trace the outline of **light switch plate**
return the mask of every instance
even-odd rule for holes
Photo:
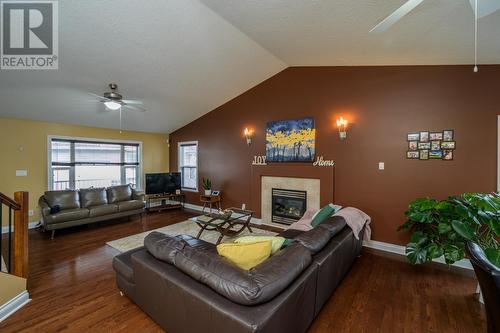
[[[19,177],[24,177],[28,175],[28,171],[26,170],[16,170],[16,176]]]
[[[383,162],[379,162],[378,169],[380,170],[384,170],[385,168],[385,163]]]

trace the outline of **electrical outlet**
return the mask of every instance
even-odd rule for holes
[[[244,202],[242,205],[242,208],[240,209],[245,210],[246,209],[246,205]]]
[[[30,217],[34,215],[34,211],[33,210],[29,210],[29,215]]]
[[[26,177],[28,175],[28,171],[26,170],[16,170],[16,176],[19,177]]]
[[[385,163],[383,162],[379,162],[378,170],[379,169],[380,170],[384,170],[385,168]]]

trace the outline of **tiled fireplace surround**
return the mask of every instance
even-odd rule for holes
[[[286,225],[277,224],[271,222],[272,201],[272,188],[278,188],[292,190],[302,190],[307,192],[307,205],[308,209],[318,209],[324,205],[334,201],[334,187],[335,173],[333,167],[315,167],[310,164],[293,164],[287,163],[286,165],[274,164],[252,167],[251,191],[252,207],[255,212],[255,217],[260,219],[263,224],[267,224],[284,228]]]

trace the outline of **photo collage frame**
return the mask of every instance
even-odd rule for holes
[[[444,160],[448,161],[453,160],[455,148],[456,148],[456,141],[454,141],[454,130],[445,130],[441,131],[424,131],[408,133],[407,135],[408,149],[406,155],[406,159],[429,160]]]

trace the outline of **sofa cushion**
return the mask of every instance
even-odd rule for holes
[[[208,251],[216,253],[217,251],[216,246],[213,244],[196,238],[189,235],[179,235],[174,237],[177,239],[183,241],[189,245],[190,247],[194,247],[200,250],[204,251]]]
[[[221,295],[236,303],[244,305],[254,305],[263,303],[273,298],[293,282],[311,262],[311,253],[305,248],[299,244],[292,244],[249,271],[242,270],[215,253],[204,251],[188,246],[177,251],[174,261],[174,265],[183,272],[198,281],[207,285]]]
[[[60,210],[75,209],[80,207],[79,195],[77,191],[71,190],[65,190],[61,191],[46,191],[44,195],[46,201],[50,207],[54,207],[58,205],[60,208]]]
[[[269,240],[250,243],[225,243],[217,245],[217,252],[240,268],[246,270],[248,270],[260,264],[270,257],[272,249],[272,241]]]
[[[103,205],[97,206],[93,206],[89,208],[90,213],[90,217],[96,217],[117,213],[118,211],[118,206],[114,204],[105,204]]]
[[[69,209],[63,210],[58,213],[50,215],[44,217],[44,221],[49,224],[59,223],[64,222],[78,220],[86,218],[90,217],[89,216],[89,209],[83,208],[78,208],[74,209]]]
[[[144,208],[144,202],[140,200],[127,200],[129,201],[125,201],[117,202],[116,204],[118,207],[119,212],[122,212],[131,210],[135,210]]]
[[[331,233],[330,233],[329,229],[325,228],[321,228],[319,226],[311,230],[304,232],[293,239],[298,242],[314,254],[320,251],[329,241],[332,237]]]
[[[132,199],[132,188],[128,185],[122,185],[120,186],[114,186],[107,188],[107,197],[108,203],[115,203],[123,201],[127,201]]]
[[[346,222],[344,218],[340,216],[332,216],[318,226],[318,228],[322,228],[327,229],[330,233],[332,237],[337,234],[346,226]]]
[[[174,263],[176,253],[184,248],[188,244],[181,239],[169,236],[165,234],[155,231],[154,231],[145,237],[144,241],[144,245],[150,254],[154,256],[156,259],[172,264]]]
[[[80,197],[81,207],[83,208],[87,208],[91,206],[93,206],[104,205],[108,203],[107,200],[107,194],[105,188],[90,188],[88,189],[80,189]]]

